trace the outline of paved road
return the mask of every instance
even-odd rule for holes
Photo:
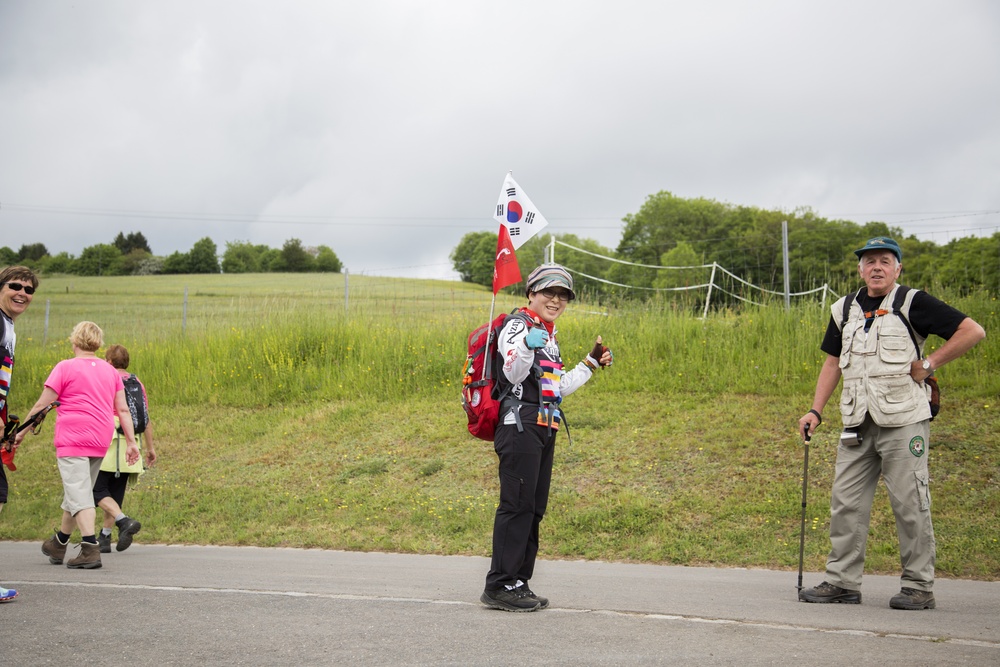
[[[488,562],[485,558],[428,556],[310,550],[151,545],[136,543],[128,552],[105,555],[103,569],[82,572],[48,564],[37,543],[0,542],[0,582],[21,592],[17,601],[0,605],[0,665],[286,665],[824,665],[1000,665],[1000,583],[942,580],[936,583],[937,610],[916,612],[890,610],[887,601],[900,587],[895,577],[865,577],[863,605],[817,605],[796,602],[796,572],[676,567],[577,561],[540,561],[531,587],[553,601],[548,611],[514,614],[487,609],[478,602]],[[817,585],[822,575],[807,574],[805,585]]]

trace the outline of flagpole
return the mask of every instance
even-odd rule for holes
[[[492,363],[491,340],[492,333],[491,326],[493,320],[496,298],[496,294],[494,293],[491,300],[490,313],[487,322],[487,344],[484,353],[486,356],[483,366],[483,371],[480,380],[484,380],[490,373]]]
[[[499,290],[522,280],[516,257],[516,249],[546,226],[547,222],[524,192],[513,179],[513,170],[509,170],[502,186],[495,211],[494,218],[500,225],[494,268],[493,292],[488,323],[487,341],[490,342],[496,302],[496,296]],[[490,373],[492,362],[491,353],[483,365],[483,380]],[[549,253],[554,257],[554,244]],[[511,237],[516,236],[516,243]]]
[[[483,369],[483,374],[481,380],[485,379],[490,372],[491,364],[493,355],[489,353],[492,333],[491,326],[494,317],[496,298],[496,291],[494,291],[492,297],[489,315],[486,326],[487,326],[487,344],[486,351],[487,357],[484,362]],[[508,175],[512,176],[512,170],[508,170]],[[498,232],[499,237],[500,232]]]

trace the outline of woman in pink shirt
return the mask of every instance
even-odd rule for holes
[[[95,323],[84,321],[75,326],[70,338],[75,357],[60,362],[54,367],[45,383],[45,387],[31,414],[58,400],[58,416],[54,430],[54,442],[59,470],[64,487],[63,512],[60,529],[42,545],[42,551],[53,564],[62,564],[70,536],[75,528],[79,528],[81,535],[81,550],[78,556],[67,561],[67,567],[90,569],[101,568],[100,552],[95,535],[96,512],[93,497],[93,487],[115,429],[114,418],[117,414],[125,432],[127,461],[134,464],[139,456],[122,380],[117,370],[95,354],[103,343],[103,332]],[[27,430],[18,435],[18,445]]]

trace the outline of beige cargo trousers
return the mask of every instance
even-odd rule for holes
[[[895,517],[902,569],[902,586],[930,592],[933,586],[936,547],[931,517],[928,466],[929,438],[929,420],[898,427],[879,427],[868,415],[859,428],[861,443],[857,445],[839,445],[831,501],[831,549],[826,566],[827,582],[848,590],[860,590],[862,579],[872,504],[880,475],[884,480]]]

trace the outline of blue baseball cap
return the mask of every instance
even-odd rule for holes
[[[859,260],[865,252],[873,250],[886,250],[892,252],[901,264],[902,252],[896,241],[888,237],[881,236],[869,239],[864,247],[854,251]]]

